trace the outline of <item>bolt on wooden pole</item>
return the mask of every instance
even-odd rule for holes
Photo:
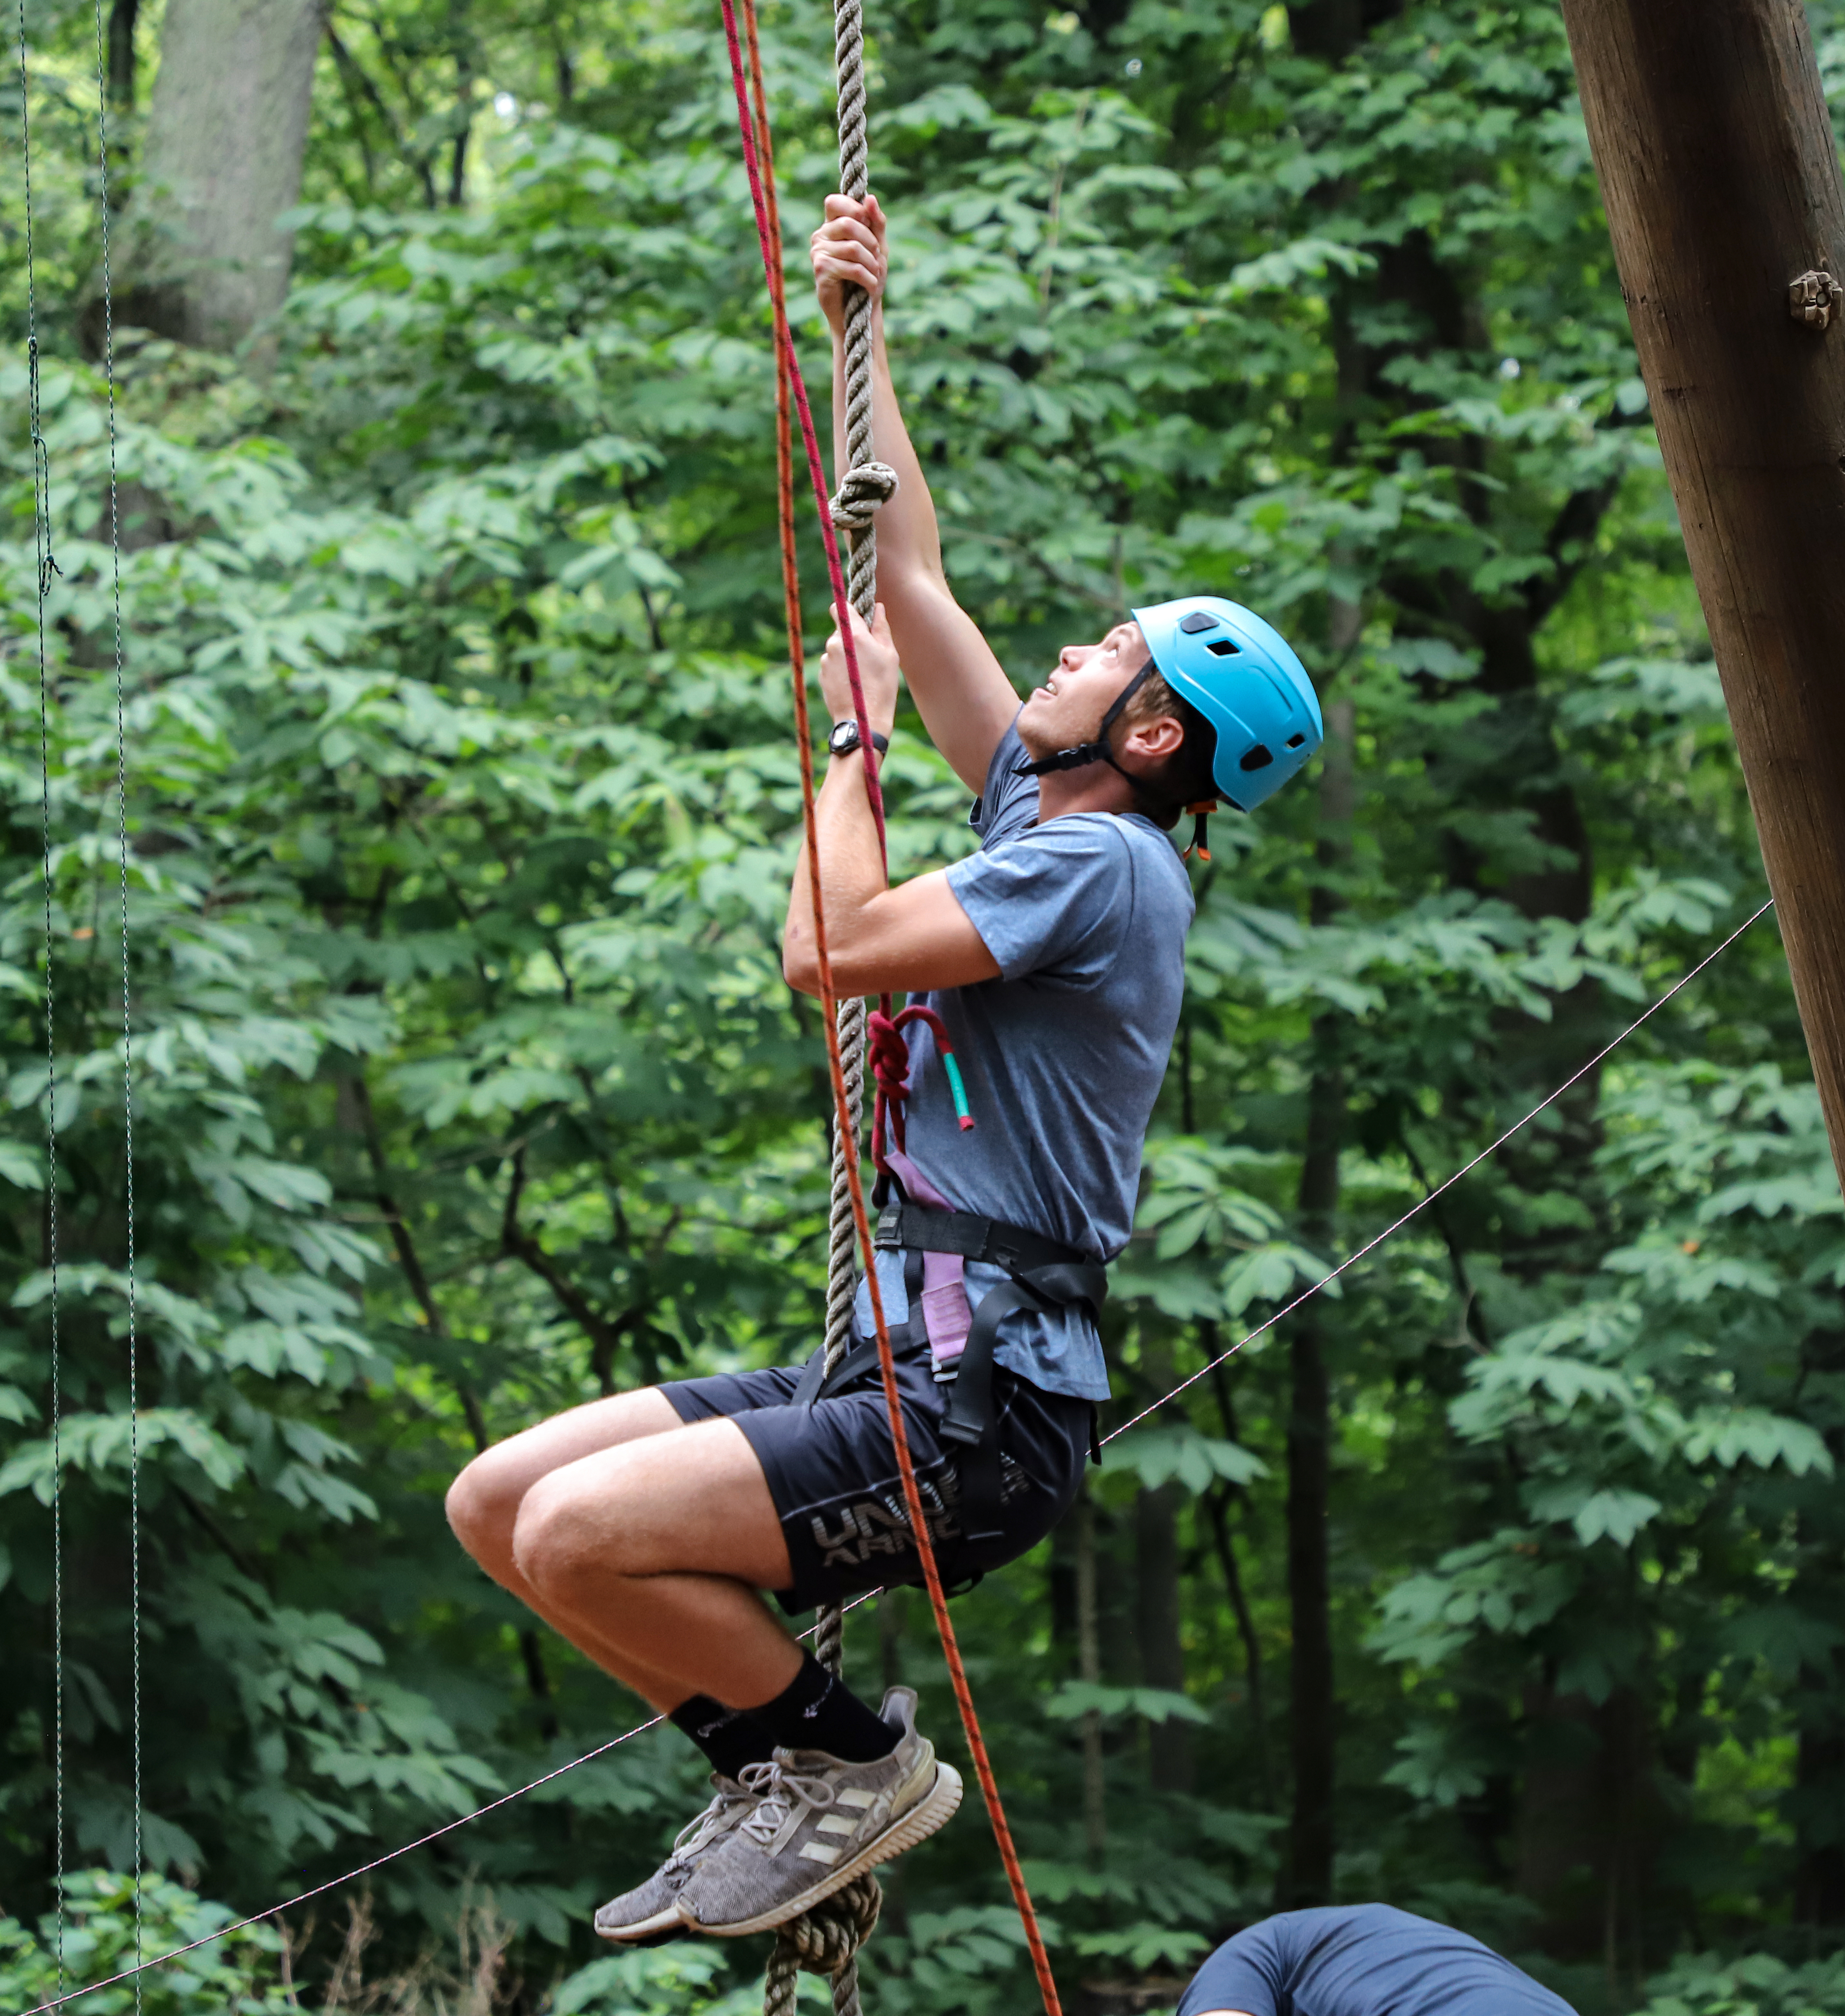
[[[1639,359],[1732,722],[1836,1165],[1845,1176],[1845,189],[1801,0],[1562,0],[1592,148]]]

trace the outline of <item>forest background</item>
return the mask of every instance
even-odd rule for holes
[[[67,1754],[74,1980],[127,1949],[132,1617],[138,1597],[151,1945],[267,1906],[606,1742],[643,1718],[463,1561],[441,1492],[474,1449],[598,1392],[693,1368],[785,1360],[811,1348],[820,1302],[827,1111],[812,1009],[780,981],[777,949],[799,805],[773,532],[768,327],[715,11],[683,0],[31,0],[31,239],[11,82],[1,311],[7,496],[0,896],[0,1987],[9,2009],[52,1993],[52,1749]],[[1561,1082],[1764,899],[1760,862],[1639,382],[1555,8],[1544,0],[885,0],[872,30],[874,180],[895,220],[890,327],[956,585],[1022,683],[1132,601],[1228,592],[1299,644],[1325,702],[1328,740],[1302,784],[1246,823],[1221,818],[1196,872],[1184,1020],[1104,1334],[1123,1422],[1400,1213]],[[1072,2005],[1093,2016],[1166,2007],[1210,1942],[1277,1905],[1386,1899],[1479,1933],[1584,2011],[1845,2010],[1845,1225],[1771,916],[1555,1107],[1336,1286],[1117,1442],[1052,1539],[957,1606],[990,1741]],[[728,1946],[597,1957],[588,1913],[638,1877],[702,1796],[686,1747],[640,1734],[435,1848],[150,1979],[159,2016],[232,2008],[640,2013],[748,2007],[761,1954]],[[1032,1995],[995,1853],[971,1809],[894,1871],[867,1994],[889,2016],[1024,2008]],[[805,353],[827,380],[799,253],[834,171],[829,20],[777,0],[765,20]],[[128,831],[142,1532],[137,1589],[128,1532],[118,815]],[[110,107],[126,808],[116,794],[96,58]],[[886,1596],[852,1618],[851,1670],[921,1688],[926,1723],[959,1755],[940,1658],[915,1597]],[[969,845],[964,794],[913,731],[888,771],[899,872]],[[55,1039],[65,1689],[52,1674],[48,950]],[[36,327],[55,571],[49,575],[43,835],[27,337]],[[1809,8],[1835,102],[1845,101],[1845,0]],[[293,272],[243,259],[257,223],[289,209]],[[805,530],[809,621],[823,628],[824,585]]]

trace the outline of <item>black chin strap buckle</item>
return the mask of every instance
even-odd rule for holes
[[[1108,763],[1139,790],[1139,783],[1116,761],[1110,746],[1110,735],[1115,724],[1138,689],[1158,669],[1151,655],[1119,693],[1102,718],[1094,739],[1041,759],[1019,765],[1015,774],[1040,776],[1050,772],[1084,767],[1098,761]]]
[[[1040,776],[1053,772],[1086,767],[1098,761],[1112,762],[1112,754],[1104,742],[1092,741],[1059,751],[1043,758],[1019,763],[1014,774],[1023,776]]]

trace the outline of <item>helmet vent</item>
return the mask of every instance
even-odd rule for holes
[[[1252,747],[1241,758],[1240,766],[1244,772],[1252,772],[1268,767],[1274,760],[1271,751],[1265,746],[1259,743]]]
[[[1177,627],[1183,634],[1194,634],[1217,627],[1220,619],[1210,612],[1201,610],[1193,611],[1183,618]]]
[[[1235,643],[1227,639],[1213,639],[1205,646],[1206,650],[1213,655],[1222,657],[1238,654],[1240,648]]]
[[[1297,733],[1288,738],[1285,747],[1291,750],[1301,747],[1306,739],[1303,733]]]

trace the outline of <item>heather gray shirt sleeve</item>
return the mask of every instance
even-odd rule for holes
[[[1130,919],[1137,891],[1130,844],[1119,820],[1109,814],[1068,815],[984,848],[947,869],[949,884],[1009,981],[1033,974],[1054,974],[1072,985],[1093,986],[1104,977]]]

